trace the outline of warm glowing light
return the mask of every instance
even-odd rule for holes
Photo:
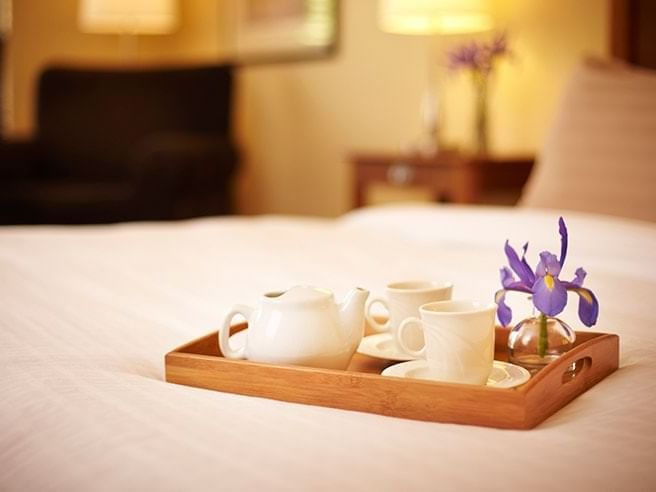
[[[78,23],[81,31],[93,33],[146,34],[164,34],[172,32],[177,28],[178,18],[178,9],[177,0],[80,0]]]
[[[382,30],[390,33],[419,35],[473,33],[492,29],[493,23],[486,0],[379,0],[379,25]]]

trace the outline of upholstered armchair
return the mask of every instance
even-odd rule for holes
[[[35,137],[28,142],[0,142],[0,223],[96,223],[141,220],[177,219],[231,213],[231,183],[237,164],[237,154],[230,131],[232,79],[231,66],[210,66],[201,68],[104,70],[49,68],[42,73],[38,84]]]

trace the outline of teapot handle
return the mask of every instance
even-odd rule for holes
[[[244,359],[245,357],[246,343],[242,346],[235,350],[231,348],[229,341],[231,323],[233,318],[238,314],[242,315],[249,323],[253,308],[245,305],[235,305],[224,319],[223,324],[218,333],[219,348],[224,356],[229,359]]]

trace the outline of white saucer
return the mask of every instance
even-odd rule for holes
[[[528,381],[531,377],[529,371],[519,366],[504,362],[495,360],[493,364],[493,369],[489,377],[486,385],[498,388],[510,388],[521,385]],[[426,360],[422,359],[402,363],[391,366],[382,371],[382,376],[389,376],[431,380],[435,381],[436,379],[431,373],[431,369]]]
[[[358,353],[377,358],[395,361],[411,361],[417,358],[399,350],[394,342],[392,334],[388,332],[366,336],[362,339],[357,351]]]

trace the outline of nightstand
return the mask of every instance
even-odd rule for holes
[[[471,155],[452,151],[445,151],[432,156],[384,154],[380,153],[354,154],[351,159],[355,175],[355,197],[354,202],[356,207],[387,202],[412,200],[480,204],[511,205],[516,203],[532,169],[534,161],[534,157],[524,156]]]

